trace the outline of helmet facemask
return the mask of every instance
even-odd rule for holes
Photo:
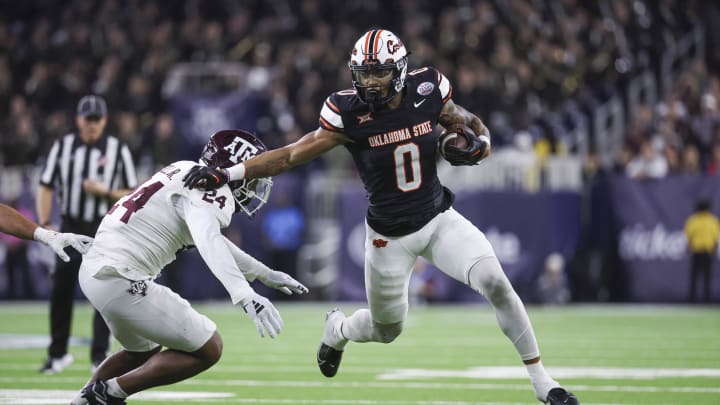
[[[379,64],[380,63],[367,63],[360,65],[354,64],[350,62],[349,67],[351,71],[353,85],[360,99],[374,108],[380,107],[386,104],[402,90],[407,70],[407,57],[404,57],[396,62]],[[373,84],[365,84],[370,81]]]
[[[238,207],[247,215],[252,218],[259,209],[268,202],[273,183],[271,178],[260,178],[258,179],[242,180],[229,182],[229,187],[231,188],[233,197]]]

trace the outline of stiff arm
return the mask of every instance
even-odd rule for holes
[[[315,130],[306,134],[297,141],[277,149],[266,152],[228,169],[230,180],[248,179],[268,177],[284,172],[293,167],[310,161],[339,145],[352,141],[342,133],[330,131],[320,127]]]

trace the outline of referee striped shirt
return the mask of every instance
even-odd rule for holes
[[[52,146],[40,178],[40,184],[52,188],[59,187],[59,194],[61,198],[61,212],[64,220],[84,222],[99,222],[107,212],[110,204],[108,200],[85,192],[83,188],[83,179],[102,181],[110,190],[121,188],[133,188],[137,186],[137,180],[134,164],[129,148],[115,136],[104,134],[94,145],[85,144],[78,135],[71,133],[55,141]]]

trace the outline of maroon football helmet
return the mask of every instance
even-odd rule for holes
[[[241,130],[221,130],[211,136],[201,155],[200,162],[210,167],[217,168],[227,168],[247,160],[268,150],[263,142],[251,133]],[[268,200],[273,183],[270,178],[260,178],[258,179],[247,179],[232,181],[228,183],[238,207],[251,218]]]

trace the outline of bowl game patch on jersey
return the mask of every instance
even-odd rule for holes
[[[433,83],[429,82],[424,82],[417,86],[417,94],[421,95],[422,96],[426,96],[430,94],[434,90],[435,86]]]

